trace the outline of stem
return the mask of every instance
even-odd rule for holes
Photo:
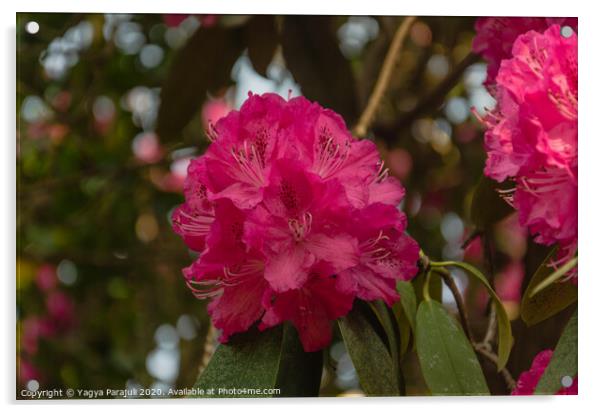
[[[471,331],[469,327],[468,318],[468,314],[466,308],[464,304],[463,298],[452,276],[448,270],[444,268],[434,268],[432,271],[439,275],[443,280],[452,293],[457,306],[460,317],[461,323],[464,331],[470,342],[474,345],[474,338]]]
[[[374,88],[367,105],[360,117],[358,123],[354,129],[354,134],[359,137],[364,137],[373,119],[380,102],[389,84],[396,60],[402,49],[403,44],[406,37],[412,24],[416,18],[415,16],[407,16],[397,29],[386,56],[382,67]]]
[[[474,230],[469,236],[462,244],[461,247],[463,250],[467,248],[469,244],[477,238],[483,235],[483,231],[479,230]]]
[[[482,355],[485,358],[491,362],[496,365],[498,364],[498,356],[494,353],[485,348],[482,343],[474,346],[475,351]],[[505,368],[499,371],[502,376],[509,390],[512,391],[516,386],[516,382],[509,371]]]
[[[485,335],[481,343],[489,349],[491,349],[491,342],[494,340],[496,331],[497,323],[497,316],[495,308],[492,304],[490,307],[490,311],[488,325]],[[489,302],[491,303],[491,298]]]
[[[494,307],[492,306],[486,335],[481,343],[477,343],[473,340],[472,335],[468,327],[467,313],[464,307],[462,298],[449,272],[445,267],[451,266],[461,268],[472,273],[487,284],[488,282],[485,276],[481,274],[477,269],[465,263],[453,261],[435,262],[429,261],[427,256],[421,257],[422,260],[429,263],[430,271],[436,272],[441,275],[453,294],[459,311],[463,327],[474,349],[486,359],[498,366],[499,364],[499,356],[491,351],[491,341],[493,340],[496,330],[496,321],[497,315]],[[499,371],[511,391],[515,388],[516,383],[511,374],[506,368],[499,369]],[[448,283],[447,278],[451,281]]]
[[[431,272],[430,270],[426,272],[426,276],[425,281],[423,287],[423,293],[424,301],[428,302],[431,301],[430,290],[429,292],[430,286]]]
[[[199,367],[199,376],[207,366],[212,356],[215,351],[215,344],[217,337],[217,331],[211,322],[207,333],[203,350],[203,355],[201,359],[201,363]]]

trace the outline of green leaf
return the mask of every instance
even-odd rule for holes
[[[349,63],[341,53],[337,36],[332,27],[332,18],[328,16],[285,16],[282,34],[283,55],[287,66],[294,78],[301,86],[303,95],[309,99],[317,101],[322,105],[334,110],[342,115],[348,123],[352,123],[357,115],[357,107],[354,77]]]
[[[403,357],[410,349],[411,340],[413,331],[409,321],[403,311],[399,310],[394,306],[395,315],[397,319],[398,328],[400,333],[400,358],[403,359]]]
[[[511,187],[509,183],[498,183],[482,175],[474,192],[471,204],[471,220],[476,227],[480,229],[487,229],[507,216],[515,210],[510,205],[502,199],[497,189],[508,189]]]
[[[489,391],[478,360],[471,345],[455,319],[451,317],[439,302],[432,300],[420,302],[416,319],[416,342],[418,357],[424,378],[433,395],[488,395]]]
[[[563,332],[557,344],[550,362],[539,381],[535,390],[534,394],[556,394],[561,387],[561,381],[563,377],[568,376],[573,378],[577,375],[578,367],[578,319],[577,310],[575,312],[565,327]]]
[[[559,281],[569,273],[573,269],[577,266],[578,258],[574,257],[565,263],[559,268],[555,270],[546,278],[534,287],[534,289],[530,292],[529,296],[532,297],[534,296],[551,285]]]
[[[418,303],[423,300],[423,291],[427,276],[426,272],[422,272],[417,276],[416,276],[412,282],[414,289],[414,293],[417,298]],[[440,277],[430,277],[429,292],[432,299],[439,301],[441,301],[442,297],[442,281]]]
[[[431,266],[441,267],[454,266],[463,269],[469,274],[473,276],[483,284],[491,297],[495,306],[498,325],[498,371],[502,369],[506,364],[508,360],[513,343],[512,333],[509,318],[501,301],[482,272],[475,267],[467,263],[452,261],[446,262],[431,262]]]
[[[410,333],[415,331],[415,321],[417,306],[417,298],[412,283],[407,281],[398,281],[397,286],[397,290],[400,295],[400,300],[394,305],[393,309],[397,320],[400,333],[400,352],[402,355],[408,350],[411,335]]]
[[[554,269],[548,265],[550,260],[552,260],[556,254],[556,248],[554,248],[539,267],[531,279],[522,299],[521,306],[521,317],[526,324],[530,326],[536,324],[553,316],[566,308],[577,300],[578,292],[577,286],[570,282],[555,282],[531,297],[533,291],[536,287],[553,273]]]
[[[382,300],[377,300],[368,304],[377,317],[386,334],[389,347],[389,353],[391,357],[393,366],[393,371],[400,394],[405,394],[405,386],[401,375],[400,356],[400,336],[396,319],[393,313]]]
[[[416,294],[413,287],[411,282],[407,281],[397,281],[397,292],[399,292],[399,302],[401,305],[401,307],[413,330],[416,328],[416,310],[417,306],[416,301]]]
[[[322,375],[323,355],[321,351],[311,352],[305,352],[299,339],[297,329],[287,323],[284,328],[284,334],[282,346],[280,354],[281,358],[276,383],[276,387],[281,390],[280,397],[316,397],[319,393]]]
[[[209,93],[214,92],[228,85],[231,75],[231,68],[244,49],[244,44],[242,40],[242,28],[230,29],[219,27],[199,28],[177,54],[171,66],[166,80],[161,90],[161,103],[159,109],[157,121],[157,132],[164,141],[178,138],[182,130],[197,112]]]
[[[361,387],[366,394],[372,396],[396,396],[400,395],[399,387],[396,381],[392,359],[385,345],[378,335],[374,330],[358,305],[355,305],[351,312],[338,322],[344,342],[358,375]]]
[[[274,16],[268,15],[257,15],[252,18],[245,27],[245,38],[248,50],[248,55],[255,70],[262,76],[267,77],[267,69],[272,60],[278,46],[279,38],[276,28]]]
[[[206,368],[194,386],[205,391],[204,397],[271,397],[271,395],[235,394],[237,395],[218,394],[219,389],[280,389],[280,396],[317,396],[322,372],[322,352],[308,353],[304,352],[293,327],[287,324],[261,332],[255,329],[245,333],[233,336],[230,343],[219,345]],[[208,394],[209,390],[214,389],[215,394]]]

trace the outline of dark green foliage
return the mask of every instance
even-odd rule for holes
[[[378,396],[391,396],[400,394],[395,371],[397,363],[393,363],[391,356],[385,344],[373,329],[359,306],[355,306],[350,313],[339,321],[339,325],[345,344],[359,377],[361,388],[367,395]]]
[[[550,260],[553,260],[557,252],[554,248],[539,267],[531,279],[522,299],[521,306],[521,316],[527,325],[534,325],[553,316],[577,301],[578,293],[577,286],[570,281],[560,282],[556,282],[531,297],[530,296],[533,289],[537,285],[553,272],[553,268],[549,264]]]
[[[282,41],[283,53],[287,66],[297,81],[301,86],[304,96],[311,100],[319,101],[322,106],[335,110],[343,116],[350,126],[356,118],[358,112],[356,100],[354,77],[349,64],[340,51],[331,18],[327,16],[285,16],[282,34]]]
[[[416,344],[422,372],[432,395],[485,395],[490,394],[478,360],[471,345],[458,324],[437,301],[430,300],[421,302],[417,313]]]
[[[255,329],[243,334],[239,334],[232,338],[228,344],[219,345],[209,364],[194,386],[205,391],[205,397],[287,397],[318,396],[322,371],[322,352],[305,353],[301,346],[295,329],[289,325],[273,327],[262,333]],[[280,389],[279,395],[263,394],[235,394],[227,393],[222,389],[258,389],[262,390]]]
[[[566,376],[573,378],[576,376],[578,369],[578,317],[576,311],[566,325],[555,349],[551,360],[539,381],[535,390],[535,394],[554,394],[561,388],[562,382],[562,378]]]
[[[242,29],[227,29],[219,27],[201,28],[197,30],[175,57],[161,91],[161,102],[157,122],[157,132],[164,141],[179,140],[181,131],[198,111],[207,94],[228,86],[232,67],[244,48]]]

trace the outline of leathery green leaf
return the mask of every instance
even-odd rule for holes
[[[577,375],[578,363],[578,358],[577,354],[578,346],[578,320],[577,311],[576,311],[565,327],[552,356],[550,362],[539,381],[535,390],[534,394],[556,394],[561,387],[562,383],[562,378],[566,376],[573,378]]]
[[[416,348],[423,376],[429,388],[433,395],[488,395],[489,391],[481,367],[472,347],[456,320],[450,316],[439,302],[431,300],[421,302],[418,308],[416,319]]]
[[[498,370],[501,370],[506,364],[508,360],[513,343],[511,327],[509,319],[505,309],[501,301],[482,272],[475,267],[467,263],[452,261],[446,262],[431,262],[431,266],[445,267],[454,266],[463,269],[469,274],[473,276],[483,284],[491,297],[495,306],[498,325]]]
[[[392,359],[385,345],[368,321],[357,304],[348,315],[338,321],[345,345],[359,377],[361,387],[366,394],[372,396],[400,396],[399,388],[396,381]]]
[[[531,279],[522,299],[520,313],[523,320],[528,325],[534,325],[555,315],[566,308],[577,300],[578,293],[577,286],[570,282],[555,282],[531,297],[533,289],[549,276],[553,272],[553,268],[548,265],[549,261],[557,254],[554,248],[539,267]]]
[[[219,345],[205,370],[200,376],[195,387],[204,391],[200,397],[281,397],[317,396],[322,372],[322,352],[304,353],[293,326],[283,325],[261,332],[254,330],[233,336],[229,343]],[[279,394],[240,394],[228,392],[228,389],[279,389]]]

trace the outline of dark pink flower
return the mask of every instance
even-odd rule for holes
[[[542,33],[531,31],[517,37],[513,45],[511,57],[502,61],[496,79],[496,89],[497,107],[483,119],[488,129],[485,134],[485,146],[488,157],[484,174],[500,182],[511,178],[516,184],[516,188],[506,194],[507,200],[518,210],[520,223],[527,227],[537,242],[547,245],[559,244],[560,251],[554,266],[558,266],[574,256],[577,246],[577,101],[577,33],[566,37],[562,35],[560,26],[552,25]]]
[[[567,25],[577,30],[577,18],[554,18],[532,17],[482,17],[477,19],[475,26],[476,33],[472,47],[474,52],[481,55],[488,63],[485,85],[489,87],[495,87],[495,81],[501,61],[511,57],[513,44],[518,36],[532,30],[539,32],[543,32],[552,24]]]
[[[305,351],[316,351],[322,349],[330,343],[332,335],[330,321],[346,315],[351,309],[354,298],[353,294],[343,293],[337,289],[335,278],[331,276],[327,265],[322,266],[319,262],[313,269],[308,281],[301,287],[278,294],[273,298],[266,294],[264,305],[267,309],[259,327],[262,330],[276,325],[286,321],[291,321],[298,331],[302,341]]]
[[[524,372],[520,375],[515,388],[512,393],[512,395],[533,395],[541,377],[549,364],[553,355],[553,350],[544,350],[535,357],[532,363],[530,370]],[[569,387],[563,387],[555,394],[559,395],[578,395],[578,381],[577,377],[574,377],[572,383]]]
[[[187,282],[198,298],[212,298],[208,310],[216,327],[222,330],[221,340],[225,342],[234,333],[245,331],[257,322],[261,330],[288,321],[295,324],[306,352],[320,350],[331,340],[330,322],[348,313],[355,297],[367,300],[381,299],[391,304],[398,298],[394,281],[411,279],[417,271],[418,247],[415,241],[405,234],[406,218],[397,208],[405,193],[398,181],[388,176],[373,142],[353,138],[339,115],[301,97],[286,101],[276,94],[250,95],[239,111],[233,111],[218,121],[210,131],[211,144],[204,155],[191,161],[185,185],[185,202],[173,214],[173,227],[191,249],[200,252],[198,260],[183,271]]]

